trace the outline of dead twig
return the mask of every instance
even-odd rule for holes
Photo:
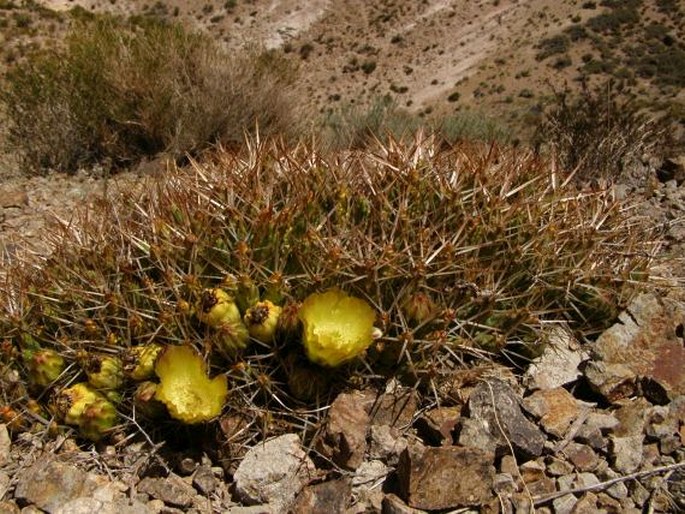
[[[630,480],[642,478],[650,475],[673,471],[681,468],[685,468],[685,462],[682,462],[655,468],[654,469],[641,471],[615,478],[596,484],[578,488],[560,491],[543,495],[533,496],[534,505],[540,505],[568,494],[582,493],[603,490],[612,486],[618,483]]]

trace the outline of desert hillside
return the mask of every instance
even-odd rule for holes
[[[579,90],[582,82],[601,83],[610,77],[620,84],[621,91],[654,112],[670,114],[682,121],[685,98],[685,18],[681,1],[647,0],[585,2],[578,0],[494,0],[426,0],[419,2],[400,0],[369,2],[361,0],[267,0],[190,2],[186,0],[162,0],[152,3],[135,0],[45,0],[21,4],[7,0],[0,5],[3,28],[1,37],[6,63],[10,64],[65,26],[58,14],[78,7],[91,12],[154,16],[178,20],[190,27],[207,32],[230,48],[259,44],[286,54],[300,68],[295,86],[300,108],[324,114],[351,105],[364,105],[388,94],[399,106],[421,116],[437,116],[467,111],[482,112],[517,128],[531,126],[555,89]]]

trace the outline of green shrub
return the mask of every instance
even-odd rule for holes
[[[540,51],[535,56],[536,60],[541,61],[553,55],[562,54],[568,51],[570,40],[566,35],[557,35],[552,37],[544,39],[539,43],[538,47]]]
[[[177,156],[197,152],[215,143],[229,143],[243,139],[244,133],[258,126],[262,134],[287,133],[293,126],[284,85],[293,79],[293,70],[275,54],[250,50],[230,57],[207,37],[186,32],[182,27],[146,18],[124,21],[110,17],[98,17],[93,20],[77,21],[62,50],[55,48],[41,54],[35,54],[8,73],[0,95],[8,114],[8,143],[19,153],[27,173],[53,169],[68,171],[105,160],[115,166],[126,165],[142,157],[164,151]]]
[[[322,143],[332,148],[363,148],[377,138],[384,139],[387,135],[400,139],[415,133],[421,125],[421,121],[416,117],[398,107],[397,103],[389,94],[375,99],[368,107],[356,106],[348,104],[327,113],[323,121],[324,134]]]

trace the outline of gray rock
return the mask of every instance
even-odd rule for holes
[[[296,496],[308,481],[315,471],[314,465],[303,449],[299,437],[295,434],[287,434],[259,444],[249,450],[240,464],[234,475],[235,488],[239,497],[247,504],[268,504],[276,511],[286,511],[292,503]]]
[[[590,487],[594,486],[600,483],[600,481],[596,475],[586,472],[582,472],[584,473],[580,473],[576,476],[575,483],[575,487],[581,488]]]
[[[0,467],[7,465],[11,460],[11,439],[8,432],[7,428],[5,424],[0,424]]]
[[[524,374],[524,383],[529,390],[540,389],[553,389],[576,381],[581,375],[579,368],[582,362],[588,358],[587,354],[581,350],[580,345],[566,328],[558,326],[554,326],[542,334],[546,341],[545,349],[540,357],[534,359]]]
[[[371,459],[377,459],[382,461],[391,466],[395,466],[399,460],[399,456],[407,446],[407,439],[401,436],[399,430],[388,425],[375,425],[370,427],[370,441],[368,451],[368,457]]]
[[[213,472],[210,466],[204,465],[199,465],[195,471],[192,481],[196,489],[205,495],[211,494],[216,488],[218,484],[218,481]]]
[[[410,507],[428,510],[433,510],[482,505],[489,502],[493,497],[492,486],[495,475],[494,454],[475,449],[456,447],[427,448],[419,444],[408,446],[401,457],[397,472],[402,497]]]
[[[336,398],[330,408],[325,428],[318,445],[319,451],[341,467],[352,470],[356,469],[362,462],[367,445],[366,436],[370,420],[369,415],[364,407],[363,397],[362,393],[343,393]]]
[[[633,396],[637,393],[638,387],[638,378],[636,374],[629,366],[619,363],[609,363],[601,361],[590,361],[584,369],[584,374],[588,382],[595,392],[603,396],[607,401],[612,402]]]
[[[29,468],[22,471],[18,474],[16,487],[14,493],[15,499],[35,505],[39,508],[52,514],[63,505],[78,498],[91,496],[98,487],[104,484],[104,478],[93,474],[83,472],[72,466],[47,459],[38,462]]]
[[[507,473],[498,473],[494,478],[492,487],[494,492],[499,495],[510,496],[517,492],[517,486],[516,482],[511,474]]]
[[[2,499],[5,495],[9,488],[11,482],[11,478],[6,472],[2,471],[0,471],[0,499]]]
[[[555,514],[571,514],[578,500],[573,494],[568,494],[553,500],[553,509]]]
[[[385,480],[391,469],[386,464],[379,460],[367,460],[362,463],[356,471],[352,479],[352,484],[355,494],[361,489],[371,489],[375,488]]]
[[[643,457],[643,450],[642,445],[644,438],[643,434],[625,437],[610,437],[610,455],[613,469],[619,473],[626,474],[636,471],[642,463]]]
[[[110,502],[106,502],[90,497],[82,497],[67,502],[55,511],[56,514],[151,514],[152,512],[146,505],[138,502],[134,502],[130,504],[125,500]]]
[[[192,506],[195,493],[194,489],[180,477],[174,474],[170,474],[167,478],[154,478],[148,477],[144,478],[138,483],[137,488],[139,492],[147,494],[151,497],[161,500],[166,504],[175,507],[186,508]]]
[[[351,486],[349,481],[345,479],[339,479],[318,484],[305,486],[297,498],[295,503],[289,512],[292,514],[340,514],[344,513],[351,498]]]
[[[488,430],[497,440],[498,453],[509,451],[509,442],[511,443],[517,456],[525,460],[539,456],[542,452],[546,438],[537,426],[528,420],[521,411],[518,397],[508,384],[499,380],[491,380],[479,383],[473,391],[469,399],[469,418],[487,421]]]
[[[564,460],[554,457],[553,457],[547,462],[546,470],[549,475],[557,477],[570,474],[573,472],[574,468],[571,464]]]
[[[622,500],[628,498],[628,489],[624,482],[617,482],[617,483],[605,489],[605,492],[613,498],[617,500]],[[600,475],[601,479],[605,481],[617,478],[622,475],[609,468]]]
[[[485,419],[478,419],[466,418],[461,420],[459,434],[457,440],[458,444],[465,447],[480,449],[494,453],[498,451],[498,449],[502,449],[502,444],[500,438],[495,435],[499,430],[490,428],[490,422]]]
[[[611,435],[618,437],[624,437],[643,434],[645,421],[646,413],[652,405],[644,398],[631,399],[623,400],[615,404],[620,407],[612,413],[619,422],[618,426],[611,430]]]

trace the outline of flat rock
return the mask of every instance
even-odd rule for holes
[[[418,395],[414,389],[401,386],[396,380],[391,380],[382,394],[378,396],[370,407],[371,425],[387,425],[402,429],[412,425],[415,414],[418,408]]]
[[[619,322],[605,331],[592,346],[593,359],[607,364],[607,370],[612,366],[622,366],[641,379],[643,394],[654,403],[666,403],[679,395],[685,394],[685,346],[678,335],[678,327],[685,323],[685,309],[677,303],[646,293],[637,297],[619,317]],[[616,389],[608,390],[606,384],[598,383],[601,374],[586,371],[586,376],[592,386],[609,401],[632,395],[630,390],[623,397]]]
[[[554,326],[542,334],[546,341],[546,346],[541,355],[533,360],[524,374],[524,383],[529,390],[557,388],[575,382],[582,374],[579,368],[582,362],[588,359],[587,353],[581,350],[581,346],[567,328],[558,326]]]
[[[365,460],[359,467],[352,478],[352,485],[355,493],[358,493],[362,489],[372,489],[377,487],[380,483],[384,482],[391,470],[385,463],[379,460]]]
[[[300,439],[297,434],[287,434],[266,441],[257,445],[249,450],[235,472],[234,479],[236,492],[242,501],[248,504],[268,504],[275,510],[281,512],[286,511],[297,495],[310,479],[315,470],[314,465],[302,447]]]
[[[144,478],[138,483],[137,488],[138,492],[147,494],[154,498],[161,500],[166,504],[170,506],[184,508],[191,506],[195,495],[194,489],[180,477],[174,474],[172,474],[165,478],[154,478],[148,477]]]
[[[130,502],[124,499],[110,502],[104,502],[94,498],[88,497],[82,497],[70,501],[63,505],[54,512],[57,514],[147,514],[152,514],[152,510],[142,503],[136,501]]]
[[[498,452],[509,451],[509,442],[518,456],[526,461],[539,456],[542,452],[546,438],[540,429],[525,417],[521,410],[518,397],[512,388],[505,382],[498,380],[488,380],[478,384],[469,398],[469,417],[481,421],[496,439]]]
[[[494,497],[492,489],[495,473],[493,453],[471,448],[453,447],[428,448],[418,444],[408,446],[401,456],[397,472],[400,485],[401,496],[410,507],[427,510],[435,510],[471,506],[478,506],[487,503]]]
[[[344,513],[350,500],[352,488],[349,480],[343,479],[338,480],[334,480],[314,485],[305,486],[298,496],[295,503],[289,512],[292,514],[340,514]]]
[[[610,437],[610,455],[613,469],[618,473],[627,474],[634,472],[639,468],[643,460],[643,445],[644,436],[642,434],[638,435],[625,437]]]
[[[573,442],[571,442],[564,448],[563,452],[576,469],[581,472],[585,472],[594,471],[600,465],[600,459],[596,452],[590,447],[586,445]]]
[[[527,412],[538,418],[541,425],[546,432],[560,438],[564,437],[571,423],[578,417],[581,412],[581,407],[578,401],[565,388],[557,387],[559,388],[540,390],[535,392],[523,400],[523,406]]]
[[[370,430],[368,454],[369,458],[380,460],[388,464],[393,466],[397,464],[400,455],[407,446],[407,439],[401,435],[401,432],[397,429],[388,425],[373,425]]]
[[[370,418],[364,406],[364,396],[360,392],[339,394],[330,407],[325,428],[318,445],[319,451],[338,465],[347,469],[354,470],[362,463],[367,446],[366,437],[369,425]]]
[[[18,475],[14,495],[15,499],[34,505],[48,513],[53,514],[63,505],[78,498],[91,496],[99,486],[104,484],[104,478],[93,474],[84,472],[70,465],[47,459],[38,462],[34,465],[22,471]]]

